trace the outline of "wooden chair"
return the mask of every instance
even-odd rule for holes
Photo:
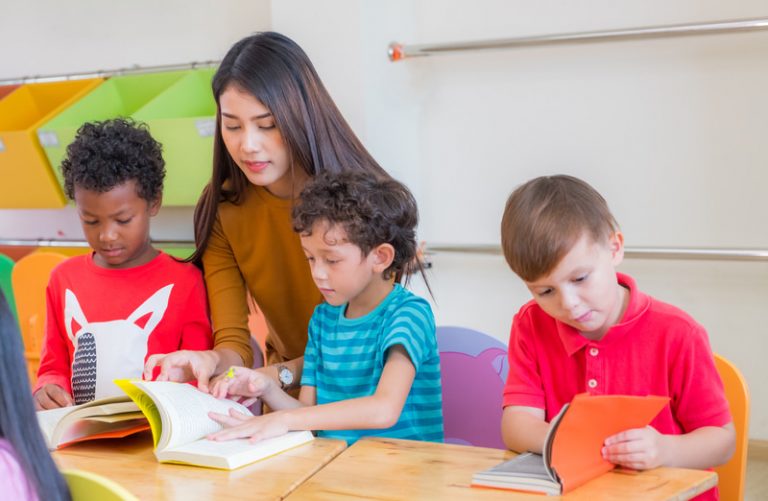
[[[733,456],[729,462],[714,469],[719,476],[718,485],[721,500],[742,500],[744,496],[744,489],[747,460],[748,429],[749,419],[749,392],[746,382],[738,369],[730,362],[721,356],[715,354],[715,366],[723,382],[736,433],[736,448]]]
[[[40,357],[45,329],[46,309],[46,289],[51,272],[57,265],[66,260],[67,256],[50,252],[29,254],[18,261],[13,268],[12,281],[20,330],[22,335],[30,383],[34,385],[40,361]]]
[[[113,481],[105,477],[87,471],[70,469],[62,471],[62,474],[69,487],[72,501],[138,501],[138,498],[132,494],[125,488]]]
[[[507,349],[505,344],[490,336],[467,328],[439,326],[436,331],[437,340],[440,357],[445,442],[449,443],[506,449],[501,436],[502,394],[508,371]]]

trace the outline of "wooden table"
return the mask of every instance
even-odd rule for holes
[[[412,500],[416,499],[435,500],[471,500],[558,499],[502,490],[474,488],[469,486],[473,472],[485,469],[515,455],[511,452],[494,449],[391,439],[362,439],[346,450],[315,475],[304,483],[290,495],[289,501],[308,499],[316,500],[363,499]],[[716,485],[717,477],[715,472],[672,468],[659,468],[643,472],[610,472],[578,488],[562,498],[569,500],[680,500],[688,499]]]
[[[152,451],[152,438],[148,431],[133,436],[120,439],[94,440],[73,445],[53,453],[54,459],[61,468],[77,468],[100,474],[118,482],[141,499],[153,500],[234,499],[282,499],[319,470],[345,449],[346,443],[340,440],[316,439],[309,443],[236,470],[228,471],[173,464],[162,464],[157,461]]]

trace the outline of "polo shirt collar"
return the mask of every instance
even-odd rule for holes
[[[618,283],[628,289],[630,294],[628,305],[620,322],[609,328],[605,335],[600,341],[592,341],[583,336],[574,328],[560,321],[556,321],[557,328],[559,336],[568,355],[571,356],[589,344],[594,343],[606,344],[624,337],[634,324],[647,310],[650,305],[650,297],[638,290],[635,281],[630,276],[617,272]]]

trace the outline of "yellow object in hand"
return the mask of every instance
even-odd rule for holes
[[[225,378],[228,379],[234,379],[235,375],[235,370],[234,366],[231,366],[227,372]]]

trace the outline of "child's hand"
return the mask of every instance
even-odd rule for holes
[[[637,470],[645,470],[654,468],[665,464],[666,441],[665,436],[650,426],[643,428],[631,429],[612,436],[606,439],[602,450],[603,458],[615,464]]]
[[[33,397],[35,404],[36,410],[44,410],[70,406],[74,404],[74,400],[70,394],[60,386],[53,384],[46,384],[34,393]]]
[[[275,412],[262,416],[247,416],[231,408],[228,415],[209,412],[209,417],[222,425],[226,428],[207,437],[209,440],[222,441],[249,437],[249,441],[253,443],[265,439],[280,436],[290,431],[281,412]]]
[[[276,388],[276,384],[273,379],[262,372],[258,370],[254,370],[241,367],[233,366],[225,373],[212,380],[211,393],[215,398],[234,397],[245,397],[248,399],[240,403],[248,407],[255,402],[257,398],[266,394]]]

